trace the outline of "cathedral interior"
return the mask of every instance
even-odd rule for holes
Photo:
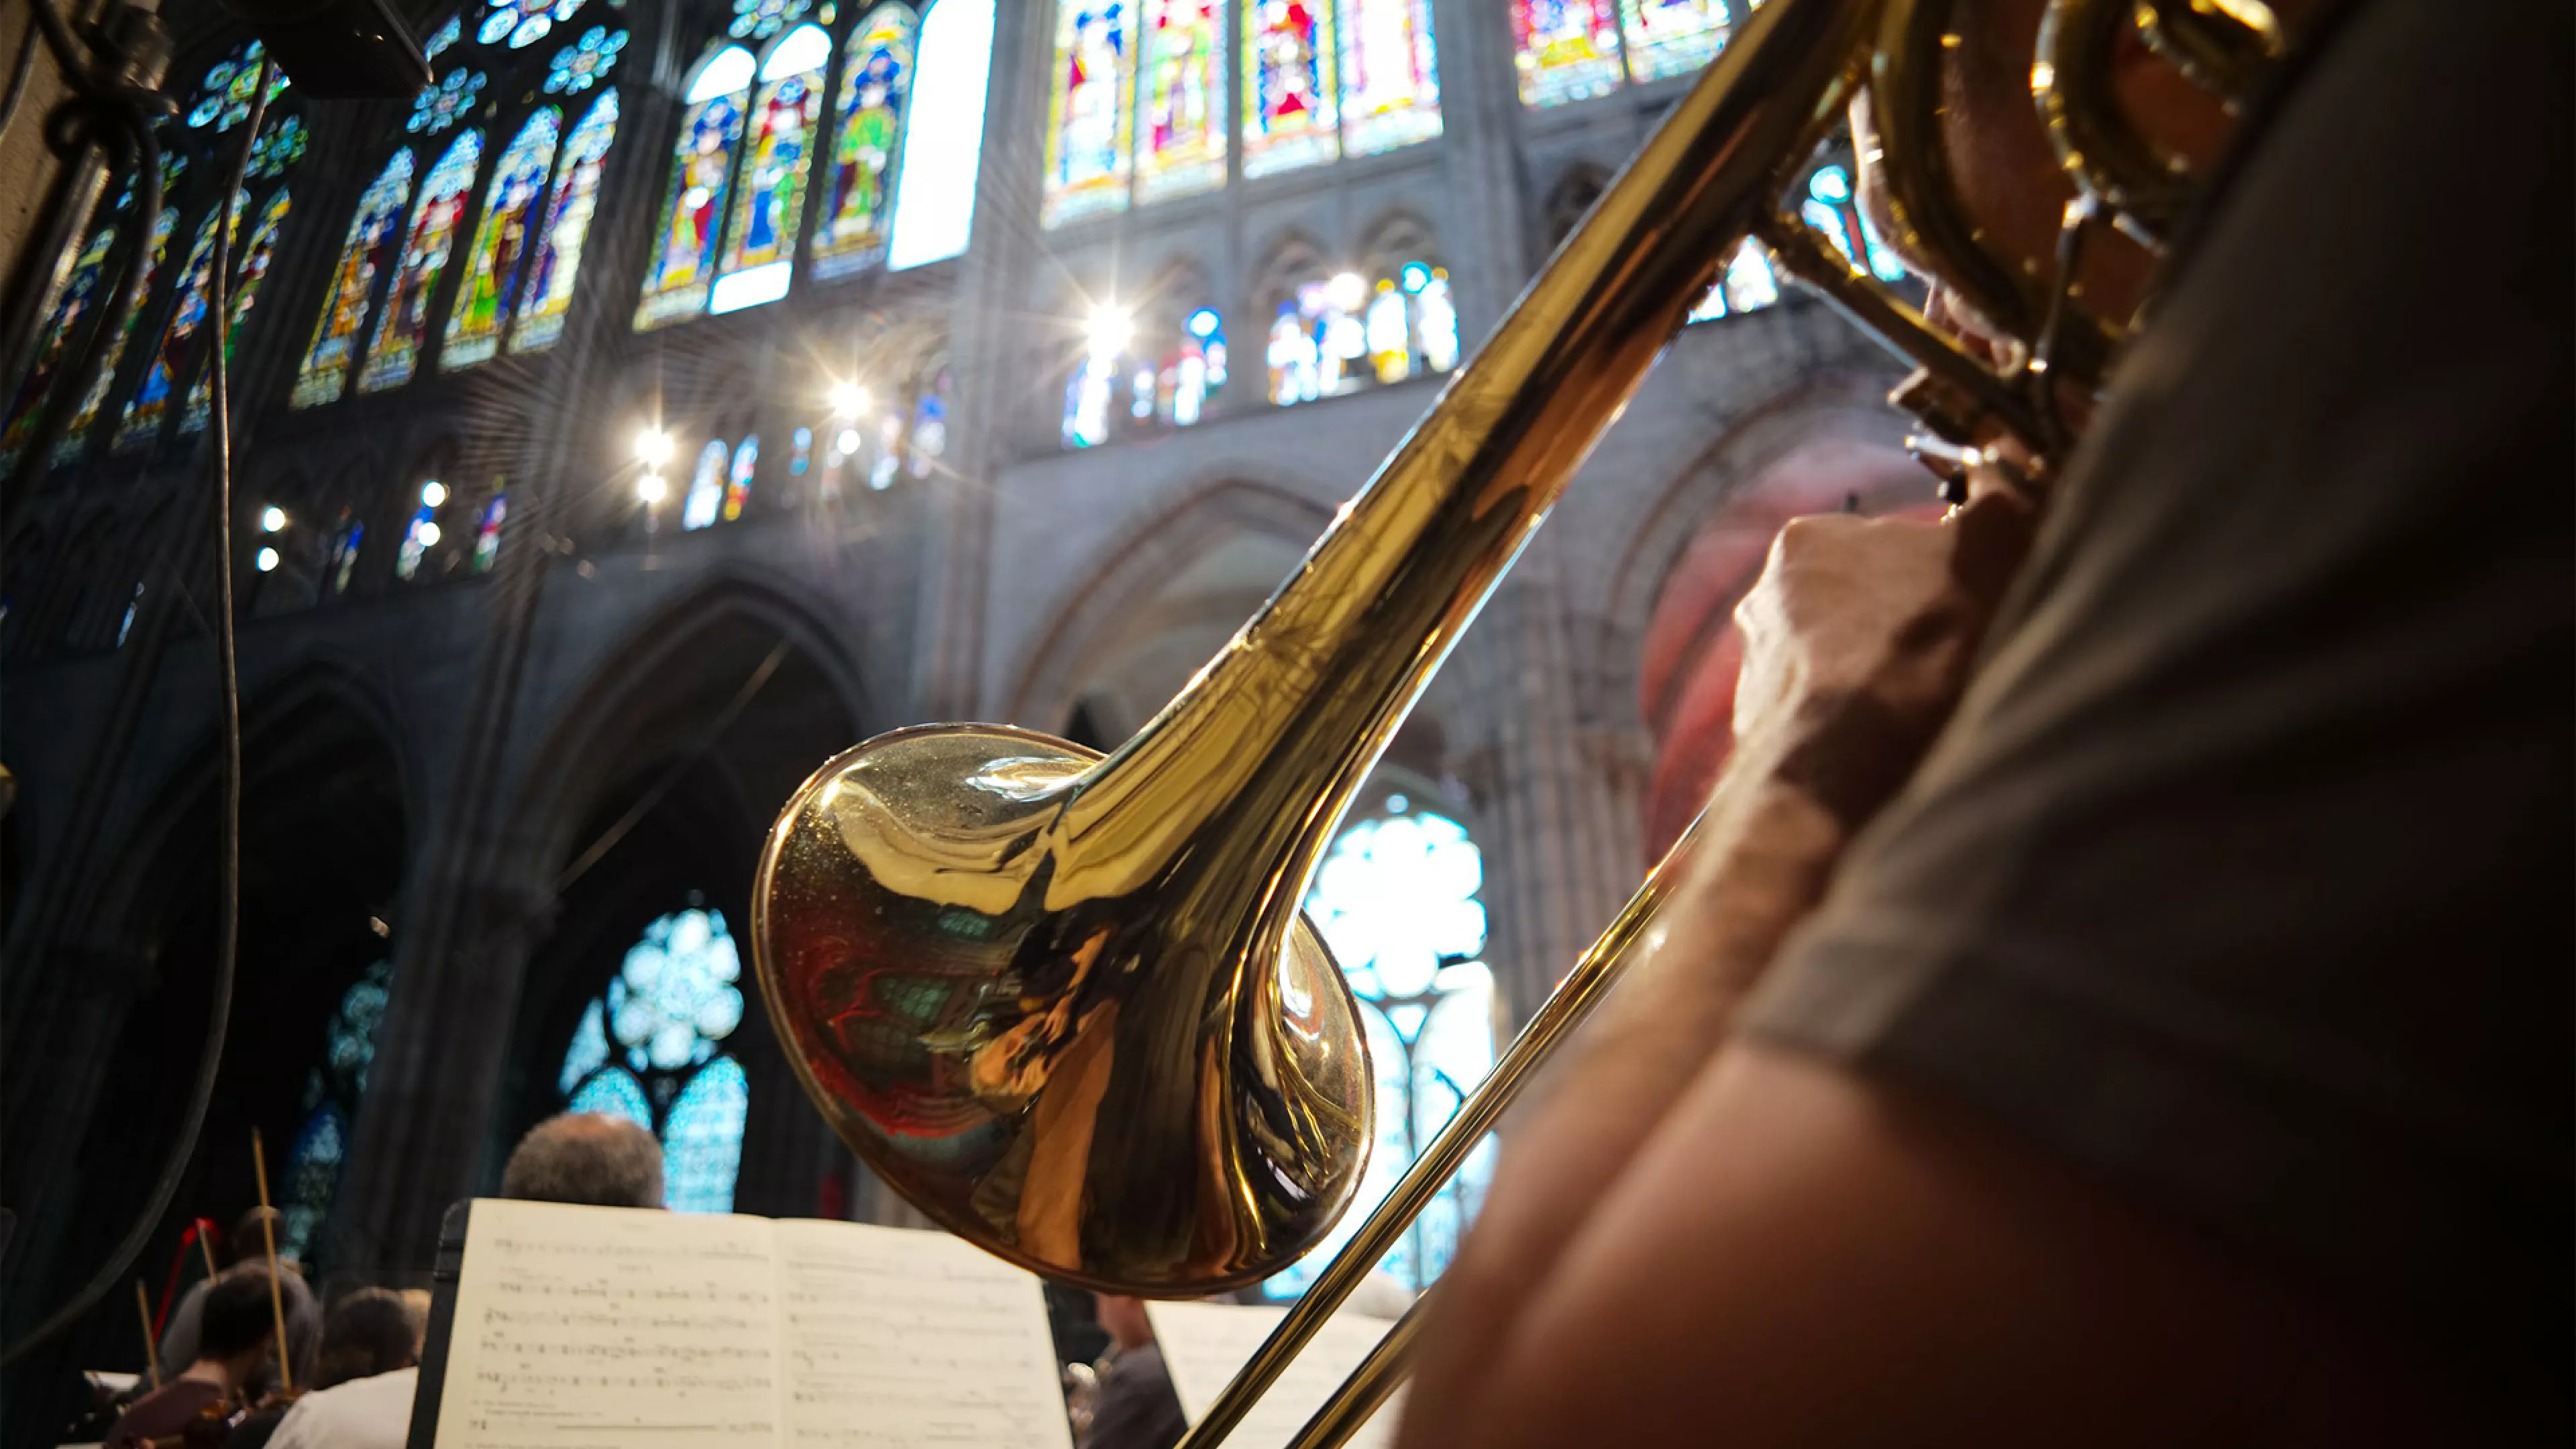
[[[663,1140],[675,1209],[920,1222],[847,1153],[801,1093],[748,977],[752,875],[773,814],[815,767],[858,740],[926,720],[992,720],[1113,748],[1227,643],[1400,441],[1742,16],[1709,0],[400,0],[435,77],[410,103],[307,97],[212,0],[172,0],[158,189],[113,176],[63,250],[34,356],[7,360],[0,751],[15,788],[0,829],[5,944],[6,1336],[14,1341],[110,1254],[176,1137],[205,1034],[219,926],[218,568],[233,571],[243,740],[238,975],[210,1109],[139,1269],[158,1291],[186,1225],[249,1203],[257,1128],[295,1255],[318,1286],[424,1283],[444,1208],[491,1189],[518,1134],[566,1108],[628,1115]],[[1733,257],[1406,722],[1333,840],[1305,902],[1363,1005],[1381,1108],[1369,1190],[1382,1193],[1694,813],[1725,752],[1738,648],[1727,620],[1788,516],[1932,505],[1886,395],[1902,368],[1750,246]],[[1817,155],[1800,208],[1862,270],[1904,278],[1856,208],[1848,142]],[[1418,1288],[1447,1262],[1483,1180],[1472,1166],[1385,1267]],[[211,355],[219,327],[229,356],[232,550],[215,558]],[[39,1360],[130,1367],[132,1314],[113,1296]],[[16,247],[33,244],[39,93],[5,135]],[[241,155],[225,319],[209,315],[224,178]],[[107,337],[87,378],[63,375],[90,329]]]

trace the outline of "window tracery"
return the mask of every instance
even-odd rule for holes
[[[805,24],[788,31],[774,45],[759,72],[760,88],[747,124],[747,148],[724,251],[707,305],[710,312],[721,313],[775,300],[787,292],[810,165],[811,142],[822,115],[826,68],[832,55],[830,38],[819,26]]]
[[[548,105],[533,113],[503,152],[486,185],[480,216],[448,320],[441,357],[441,366],[461,369],[497,354],[514,297],[513,290],[554,161],[561,125],[561,112]]]
[[[128,400],[116,440],[119,447],[141,442],[157,433],[180,377],[193,360],[194,341],[209,308],[216,233],[220,207],[203,220],[178,278],[161,337],[135,394]],[[241,222],[249,206],[247,195],[237,195],[227,247],[238,241]]]
[[[648,924],[601,995],[590,1001],[573,1032],[556,1084],[568,1110],[621,1116],[657,1134],[665,1151],[665,1205],[674,1211],[731,1212],[748,1104],[748,1080],[739,1063],[721,1045],[740,1024],[744,1012],[738,952],[721,912],[692,905]]]
[[[302,1099],[304,1119],[289,1152],[280,1188],[282,1221],[279,1251],[310,1263],[320,1230],[326,1222],[349,1146],[350,1134],[376,1050],[375,1037],[388,1006],[392,962],[380,959],[346,990],[325,1029],[323,1060],[310,1070]]]
[[[618,91],[608,87],[594,102],[568,138],[538,234],[537,248],[515,307],[509,346],[520,352],[533,352],[550,345],[561,335],[597,205],[605,158],[615,138],[619,117]]]
[[[324,299],[324,305],[290,400],[292,406],[307,406],[336,399],[342,394],[376,279],[394,259],[389,249],[410,199],[415,163],[412,152],[398,149],[361,197]]]
[[[398,386],[413,375],[427,331],[433,297],[451,256],[482,154],[482,132],[470,129],[460,133],[423,178],[386,296],[378,308],[376,324],[357,383],[360,393]]]

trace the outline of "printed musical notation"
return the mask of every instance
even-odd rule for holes
[[[1188,1418],[1195,1423],[1285,1314],[1285,1308],[1196,1302],[1153,1302],[1146,1307],[1176,1393]],[[1259,1449],[1286,1444],[1382,1337],[1389,1323],[1345,1310],[1331,1318],[1225,1441],[1230,1448]],[[1402,1405],[1400,1391],[1346,1442],[1357,1449],[1389,1449]]]

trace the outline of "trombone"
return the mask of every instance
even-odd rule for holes
[[[2077,246],[2103,223],[2160,243],[2179,216],[2184,177],[2129,126],[2108,97],[2111,49],[2134,27],[2193,77],[2235,95],[2280,51],[2278,28],[2257,0],[2051,0],[2038,98],[2077,193],[2055,277],[2035,275],[1994,253],[1963,209],[1939,145],[1940,53],[1954,44],[1949,0],[1774,0],[1755,11],[1403,442],[1262,609],[1139,734],[1105,757],[1030,730],[972,723],[907,727],[866,742],[822,765],[787,802],[764,847],[752,905],[756,974],[802,1085],[841,1137],[894,1189],[944,1227],[1044,1277],[1108,1291],[1169,1298],[1255,1284],[1313,1248],[1353,1202],[1371,1140],[1372,1078],[1352,996],[1297,901],[1345,808],[1435,670],[1738,243],[1748,235],[1917,368],[1895,397],[1922,420],[1921,454],[1955,469],[2008,444],[2042,478],[2073,442],[2060,401],[2093,389],[2131,319],[2096,317],[2066,280]],[[1192,1431],[1191,1446],[1220,1440],[1376,1262],[1649,937],[1687,836],[1541,1007],[1530,1025]],[[1853,97],[1868,92],[1898,243],[2019,344],[2000,366],[1964,351],[1779,202]],[[1394,1391],[1421,1311],[1418,1303],[1308,1425],[1300,1444],[1338,1444]]]

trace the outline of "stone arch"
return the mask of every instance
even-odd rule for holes
[[[1272,241],[1261,254],[1265,259],[1255,271],[1246,300],[1247,336],[1257,327],[1266,326],[1279,307],[1293,298],[1299,284],[1325,276],[1329,263],[1325,250],[1303,231],[1290,231]]]
[[[1445,265],[1445,254],[1435,229],[1415,212],[1399,209],[1383,215],[1363,232],[1355,254],[1363,274],[1371,278],[1390,276],[1406,263],[1419,260]]]
[[[1606,190],[1613,176],[1612,168],[1585,158],[1566,166],[1550,188],[1540,210],[1541,254],[1551,254],[1561,245]]]

